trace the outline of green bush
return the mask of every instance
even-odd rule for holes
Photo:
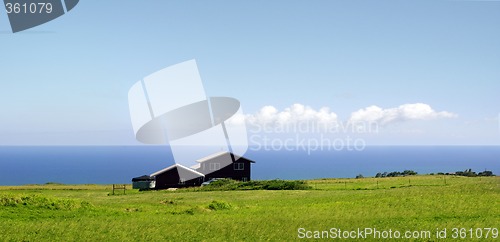
[[[293,181],[275,180],[271,180],[269,181],[263,181],[263,188],[266,190],[306,190],[312,188],[303,181]]]
[[[232,205],[230,203],[223,201],[218,201],[214,200],[208,206],[207,205],[208,209],[216,211],[217,210],[227,210],[232,208]]]
[[[221,179],[210,183],[207,187],[214,188],[223,188],[232,187],[236,188],[237,186],[238,181],[237,181],[230,179]],[[232,188],[231,190],[233,190]]]
[[[209,191],[218,190],[222,190],[226,191],[231,190],[306,190],[312,188],[304,181],[297,180],[291,181],[280,180],[278,179],[274,180],[254,181],[242,182],[229,179],[223,179],[210,183],[209,185],[202,187],[202,190],[211,190]]]

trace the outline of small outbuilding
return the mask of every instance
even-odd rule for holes
[[[144,176],[136,177],[132,179],[133,189],[138,189],[143,190],[154,189],[155,187],[155,179],[152,177],[148,175],[142,175]]]

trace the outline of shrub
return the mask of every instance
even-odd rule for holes
[[[225,190],[223,191],[232,190],[306,190],[312,188],[304,181],[296,180],[292,181],[288,181],[276,179],[277,180],[254,181],[242,182],[229,179],[223,179],[210,183],[209,185],[202,187],[202,190]]]
[[[479,171],[478,176],[495,176],[492,171],[488,171],[486,170],[484,172],[480,172]]]
[[[234,180],[230,179],[219,179],[221,180],[217,180],[213,182],[212,182],[208,185],[205,187],[214,188],[227,188],[225,189],[232,187],[230,188],[234,188],[236,187],[238,182]],[[234,189],[229,189],[232,190]]]
[[[232,205],[230,203],[223,201],[218,201],[214,200],[207,206],[208,208],[208,209],[216,211],[217,210],[227,210],[232,208]]]
[[[263,188],[267,190],[306,190],[311,188],[312,187],[308,186],[306,182],[298,180],[291,181],[277,180],[272,180],[268,181],[264,181]]]

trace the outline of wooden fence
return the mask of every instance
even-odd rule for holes
[[[112,187],[112,194],[115,195],[115,190],[123,190],[123,194],[127,193],[126,192],[126,184],[113,184]]]

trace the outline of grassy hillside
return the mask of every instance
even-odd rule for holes
[[[347,230],[374,228],[378,230],[407,231],[431,231],[432,238],[421,241],[435,240],[436,228],[447,228],[448,239],[452,236],[452,228],[474,228],[495,227],[500,230],[500,177],[477,177],[473,178],[446,176],[446,182],[442,176],[414,176],[397,178],[325,179],[307,181],[311,190],[288,190],[202,191],[198,189],[183,189],[176,191],[147,191],[127,190],[127,195],[110,195],[112,186],[96,185],[36,185],[0,187],[0,232],[2,240],[27,241],[81,240],[86,241],[125,241],[166,240],[170,241],[273,240],[286,241],[299,239],[298,229],[303,227],[305,231],[338,229]]]

